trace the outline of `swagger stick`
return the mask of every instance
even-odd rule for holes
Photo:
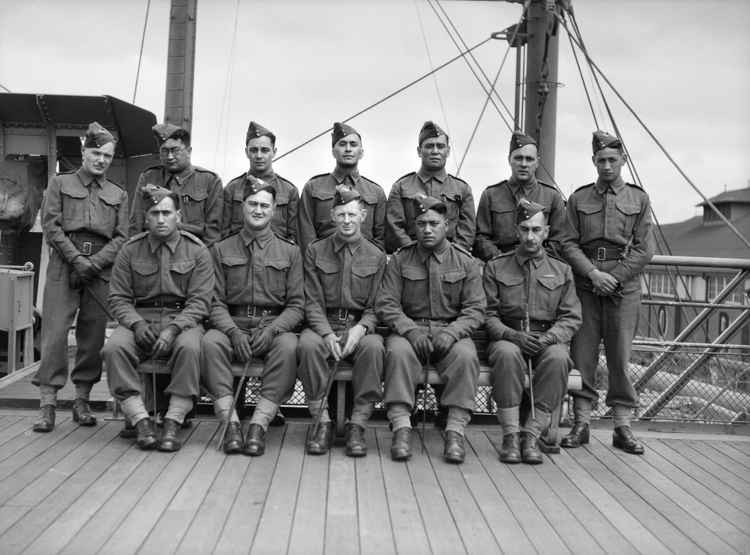
[[[531,415],[532,419],[535,419],[535,408],[533,378],[533,370],[531,356],[526,355],[527,366],[528,382],[530,403],[531,405]],[[530,333],[530,322],[528,308],[528,303],[525,312],[524,327],[526,333]]]
[[[247,377],[252,359],[248,359],[244,364],[243,371],[237,389],[234,394],[233,401],[225,418],[223,418],[220,428],[220,432],[217,437],[217,442],[216,449],[221,450],[224,435],[229,424],[233,412],[237,405],[240,392],[243,390],[245,381]]]

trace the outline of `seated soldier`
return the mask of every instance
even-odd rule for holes
[[[477,261],[462,247],[450,242],[446,238],[448,227],[445,204],[438,199],[422,196],[415,199],[417,242],[405,246],[395,252],[388,264],[376,304],[377,315],[394,331],[386,340],[385,379],[384,397],[393,431],[391,454],[392,460],[407,460],[410,456],[411,414],[415,388],[424,379],[425,365],[432,364],[445,383],[441,404],[449,408],[444,437],[444,457],[448,462],[461,463],[465,457],[463,434],[473,409],[479,371],[477,352],[471,336],[484,320],[485,300]]]
[[[261,456],[265,449],[265,434],[280,405],[291,397],[296,379],[297,361],[297,337],[293,331],[301,322],[304,314],[304,294],[301,255],[293,242],[275,235],[270,225],[275,209],[275,190],[272,185],[256,181],[246,181],[243,196],[244,226],[241,231],[215,244],[211,251],[214,261],[215,287],[210,316],[211,328],[202,339],[202,379],[209,392],[215,399],[215,410],[218,416],[230,422],[222,442],[225,453],[242,453],[252,456]],[[254,357],[265,360],[259,398],[244,440],[241,436],[239,419],[233,406],[232,383],[232,359],[248,363]]]
[[[358,191],[339,186],[336,190],[331,216],[336,228],[334,234],[309,244],[305,256],[304,265],[305,273],[306,317],[309,327],[302,332],[299,343],[299,374],[303,384],[311,413],[321,424],[309,434],[306,449],[309,454],[323,454],[329,449],[331,440],[331,421],[326,407],[322,406],[329,370],[326,359],[331,355],[336,361],[346,358],[354,359],[353,377],[354,405],[350,421],[346,424],[346,455],[354,457],[365,456],[367,448],[364,433],[375,402],[381,399],[384,350],[382,337],[374,333],[377,320],[374,310],[374,303],[386,264],[386,256],[377,245],[362,235],[361,226],[368,213]]]
[[[489,359],[493,371],[494,397],[498,407],[497,416],[504,432],[500,460],[505,463],[541,464],[543,460],[538,445],[539,437],[549,425],[552,411],[559,405],[567,387],[567,376],[571,366],[568,350],[568,343],[581,324],[581,307],[576,294],[570,267],[565,263],[548,255],[542,245],[549,232],[543,206],[522,198],[516,207],[516,233],[519,243],[515,250],[500,254],[490,260],[484,270],[483,281],[487,302],[487,329],[490,340]],[[524,389],[524,375],[528,370],[526,357],[530,357],[533,365],[533,417],[530,411],[521,428],[519,411]]]
[[[179,198],[175,192],[152,186],[142,188],[145,207],[145,221],[149,231],[137,234],[124,245],[116,258],[110,283],[109,305],[119,324],[101,351],[107,370],[110,392],[119,401],[126,418],[137,429],[137,444],[142,449],[158,448],[163,451],[176,451],[182,446],[176,434],[199,393],[200,340],[203,333],[202,322],[208,314],[213,285],[213,274],[210,254],[201,241],[189,233],[178,229],[180,219]],[[136,368],[143,359],[167,357],[171,375],[166,392],[170,397],[161,439],[157,441],[154,427],[143,402],[141,380]]]

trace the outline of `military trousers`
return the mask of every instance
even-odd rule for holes
[[[441,406],[462,408],[472,412],[475,407],[475,397],[479,373],[479,361],[474,343],[471,338],[463,338],[454,343],[450,350],[443,358],[432,365],[444,382],[444,390],[440,400]],[[418,385],[424,381],[424,368],[412,346],[405,337],[394,333],[386,338],[384,397],[385,404],[400,403],[413,407],[414,403],[414,393]]]
[[[376,402],[382,399],[382,385],[385,350],[383,339],[380,335],[373,334],[363,336],[353,352],[348,358],[353,364],[352,383],[354,402]],[[298,375],[303,385],[308,400],[321,400],[325,393],[325,388],[330,370],[328,362],[329,350],[324,340],[319,334],[308,328],[301,333],[298,346],[299,364]]]
[[[111,394],[119,401],[133,395],[143,395],[143,385],[137,366],[149,356],[136,345],[133,331],[123,326],[118,326],[114,331],[102,349],[102,354],[107,372],[107,378]],[[197,397],[199,393],[201,337],[205,331],[201,325],[183,331],[177,335],[167,361],[170,372],[169,384],[165,390],[165,394],[185,397]],[[141,315],[158,330],[170,320],[165,314],[156,314],[168,311],[164,309],[145,309]]]
[[[628,369],[633,341],[638,322],[641,294],[640,288],[625,288],[634,290],[625,293],[621,296],[600,296],[578,287],[577,293],[581,302],[583,322],[571,344],[571,353],[575,367],[582,373],[583,390],[571,393],[577,397],[588,399],[595,405],[598,400],[598,394],[595,388],[595,379],[599,358],[599,345],[603,339],[608,373],[608,389],[605,403],[608,407],[617,405],[634,408],[638,406],[638,397],[628,376]]]
[[[100,351],[104,343],[106,326],[108,318],[105,312],[92,295],[96,295],[101,302],[106,303],[108,294],[108,282],[98,277],[84,288],[74,289],[70,286],[70,267],[55,250],[51,249],[43,296],[43,314],[41,330],[41,360],[39,368],[31,383],[38,386],[50,386],[60,389],[65,385],[68,377],[68,333],[78,310],[76,325],[76,353],[74,366],[70,374],[71,380],[76,384],[93,384],[101,380],[102,362]]]
[[[290,332],[284,332],[275,336],[268,351],[260,356],[264,362],[260,395],[263,398],[279,405],[287,401],[293,393],[297,369],[297,335]],[[211,395],[218,398],[233,394],[233,376],[232,372],[233,350],[231,341],[227,335],[217,330],[213,329],[206,332],[201,342],[202,356],[202,365],[201,380]],[[244,328],[243,332],[250,333]]]
[[[527,362],[520,348],[510,341],[500,340],[489,344],[488,360],[492,368],[493,397],[499,409],[520,406],[523,397],[525,376],[528,372]],[[567,378],[571,363],[567,345],[555,344],[547,347],[542,353],[532,358],[534,398],[534,406],[545,412],[550,413],[559,405],[567,387]]]

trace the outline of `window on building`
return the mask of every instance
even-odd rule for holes
[[[674,284],[672,278],[665,272],[649,273],[649,290],[651,295],[666,296],[673,297],[675,293]]]
[[[711,275],[707,277],[707,297],[709,301],[712,301],[729,283],[733,278],[733,275]],[[733,304],[746,305],[748,302],[742,282],[740,285],[736,286],[727,298],[725,302]]]

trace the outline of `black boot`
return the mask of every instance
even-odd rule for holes
[[[564,448],[576,448],[589,443],[590,432],[588,423],[575,423],[570,432],[565,436],[564,436],[560,442],[560,446]]]
[[[391,456],[392,460],[397,461],[407,460],[411,457],[410,444],[412,428],[408,427],[401,427],[394,432],[393,435],[391,449]]]
[[[154,424],[151,418],[147,417],[142,419],[137,422],[135,427],[136,433],[136,443],[141,450],[150,450],[155,448],[157,444],[156,434]]]
[[[317,430],[313,430],[312,424],[308,430],[308,437],[306,443],[306,453],[313,455],[321,455],[327,453],[331,445],[332,431],[332,422],[328,422],[326,423],[320,422]]]
[[[41,406],[39,416],[33,427],[33,431],[44,433],[50,432],[54,429],[55,421],[55,406],[49,404]]]
[[[265,450],[265,431],[259,424],[251,423],[247,430],[242,451],[243,454],[251,456],[262,456]]]
[[[367,445],[364,437],[365,429],[357,424],[352,423],[348,423],[345,428],[345,439],[346,445],[345,454],[350,457],[362,457],[366,455],[367,451]]]
[[[223,440],[223,451],[227,454],[237,454],[242,451],[243,445],[240,423],[231,421],[227,425]]]
[[[538,447],[538,438],[531,434],[523,432],[521,434],[521,457],[523,463],[535,465],[543,463],[543,456]]]
[[[613,438],[613,446],[628,453],[640,455],[644,453],[644,448],[642,444],[635,439],[629,426],[619,426],[614,429]]]
[[[446,461],[452,463],[459,464],[464,462],[465,458],[464,436],[456,431],[450,430],[445,432],[444,433],[444,451],[443,456]]]
[[[182,424],[169,418],[165,418],[163,422],[163,427],[162,436],[158,444],[158,451],[171,452],[178,451],[181,447],[181,443],[177,436],[178,432]]]
[[[72,409],[72,413],[73,421],[77,423],[81,426],[95,426],[97,421],[91,412],[88,402],[82,399],[76,399],[73,404]]]
[[[504,435],[500,453],[500,461],[507,464],[517,464],[521,462],[520,440],[519,433],[510,433]]]

